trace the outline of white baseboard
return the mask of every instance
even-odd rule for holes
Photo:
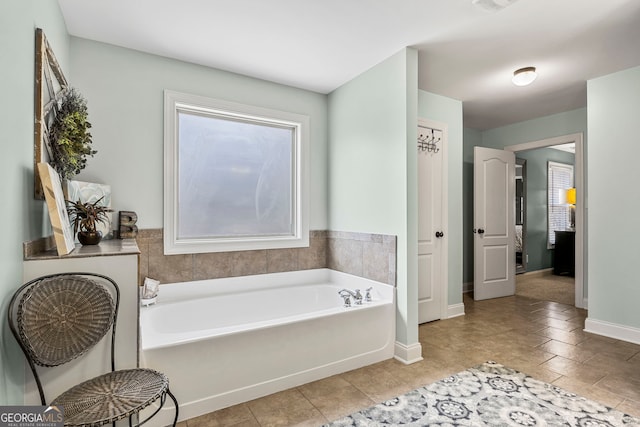
[[[394,358],[399,361],[407,365],[418,362],[423,360],[422,353],[422,347],[420,342],[415,343],[407,346],[397,341],[396,340],[395,345]]]
[[[449,305],[447,309],[447,313],[446,318],[448,319],[465,315],[464,307],[465,309],[464,303],[461,303],[457,304]]]
[[[640,329],[628,326],[608,322],[589,318],[585,319],[585,327],[584,331],[604,336],[629,342],[636,344],[640,344]]]

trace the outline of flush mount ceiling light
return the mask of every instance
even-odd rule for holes
[[[535,67],[525,67],[515,71],[513,75],[512,82],[517,86],[525,86],[530,84],[536,79],[537,75]]]
[[[498,11],[516,2],[518,0],[472,0],[472,4],[478,7],[488,11]]]

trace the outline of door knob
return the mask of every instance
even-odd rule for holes
[[[478,233],[480,234],[484,234],[485,232],[485,230],[481,228],[479,230],[478,228]]]
[[[444,233],[440,231],[438,231],[435,233],[435,237],[438,238],[442,238],[444,235]]]

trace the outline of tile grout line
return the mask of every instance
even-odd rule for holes
[[[297,386],[296,389],[312,407],[324,418],[326,424],[327,423],[332,421],[328,419],[327,415],[325,415],[323,411],[314,404],[313,403],[305,394],[301,386]]]

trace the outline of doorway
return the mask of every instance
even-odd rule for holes
[[[575,218],[575,281],[574,286],[575,292],[574,305],[579,308],[587,308],[587,296],[585,291],[587,283],[584,271],[585,248],[584,245],[585,239],[584,214],[586,206],[584,187],[584,154],[583,137],[582,133],[577,133],[568,135],[524,143],[506,147],[505,150],[517,153],[540,148],[545,148],[557,145],[570,144],[575,144],[575,155],[574,174],[576,193]]]
[[[526,193],[527,185],[526,160],[521,158],[516,157],[515,176],[516,181],[515,186],[515,194],[516,198],[515,203],[516,208],[515,221],[515,236],[516,258],[516,274],[524,274],[527,270],[527,263],[528,259],[527,252],[527,230],[526,226],[527,212],[527,204]]]
[[[447,243],[448,239],[447,220],[447,175],[446,165],[448,138],[448,129],[446,124],[426,119],[418,119],[418,126],[418,258],[418,324],[441,319],[446,316],[447,308]]]

